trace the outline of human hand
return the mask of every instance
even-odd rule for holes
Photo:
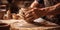
[[[32,9],[31,9],[27,11],[23,14],[25,14],[25,20],[28,22],[32,22],[36,19],[40,17],[44,16],[45,12],[42,10],[38,10],[38,8],[34,8]]]

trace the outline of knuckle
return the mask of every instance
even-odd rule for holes
[[[30,14],[32,14],[32,11],[29,11],[25,13],[25,15]]]
[[[32,17],[31,13],[30,15],[26,15],[25,18],[27,18]]]
[[[34,19],[34,17],[30,17],[25,20],[28,20],[33,21]]]

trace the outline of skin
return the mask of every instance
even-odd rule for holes
[[[32,20],[38,19],[36,18],[42,17],[47,15],[54,14],[55,15],[60,13],[59,11],[60,11],[60,10],[58,10],[56,10],[60,8],[60,3],[57,4],[52,6],[43,8],[39,8],[35,7],[35,4],[38,5],[35,3],[34,5],[34,1],[31,5],[31,9],[30,10],[25,12],[24,15],[25,13],[25,20],[30,23],[34,21]],[[32,6],[32,4],[33,4],[33,5]],[[56,13],[55,14],[55,12],[56,12]]]

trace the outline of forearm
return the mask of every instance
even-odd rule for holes
[[[56,8],[60,6],[60,3],[57,4],[53,6],[42,8],[38,8],[38,10],[40,10],[48,12],[55,10]]]

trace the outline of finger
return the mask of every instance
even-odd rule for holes
[[[39,10],[36,8],[30,10],[26,12],[25,13],[25,14],[29,14],[35,11],[35,10]]]
[[[34,13],[33,11],[32,14],[29,15],[29,14],[24,17],[26,18],[29,19],[27,18],[33,19],[29,17],[34,17],[32,18],[37,19],[39,17],[35,14]]]
[[[24,12],[24,13],[28,11],[28,9],[26,9],[22,11]]]
[[[23,12],[25,13],[33,9],[29,8],[26,8],[28,9],[24,9]]]
[[[25,15],[30,14],[34,11],[32,10],[30,10],[26,12]]]
[[[34,11],[33,13],[32,11],[33,17],[35,17],[35,19],[39,17],[37,15]]]
[[[35,18],[31,17],[24,20],[29,23],[30,23],[34,21],[34,19]]]
[[[27,14],[25,17],[27,18],[30,17],[34,16],[33,17],[37,18],[37,14],[36,16],[35,12],[31,12],[31,14]]]
[[[25,16],[26,18],[30,17],[34,16],[32,17],[38,18],[37,14],[34,12],[30,12],[32,13],[28,14]]]
[[[36,18],[32,17],[28,17],[30,18],[26,18],[26,20],[32,21]]]
[[[31,14],[28,14],[24,17],[27,18],[34,16]]]
[[[38,9],[36,8],[34,8],[27,11],[28,12],[33,11]]]

